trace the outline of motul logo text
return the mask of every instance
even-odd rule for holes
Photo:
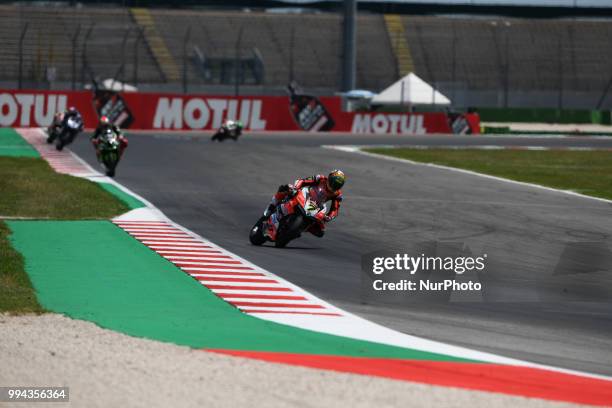
[[[55,112],[66,110],[67,99],[67,95],[53,95],[35,94],[17,93],[13,94],[5,93],[0,93],[0,126],[19,126],[23,127],[38,126],[49,126],[53,119]]]
[[[423,125],[424,119],[422,115],[414,114],[410,115],[390,114],[356,114],[353,120],[352,129],[352,133],[399,134],[423,134],[427,133],[427,129]]]
[[[255,130],[265,130],[267,121],[261,118],[262,101],[245,99],[241,100],[211,98],[207,99],[195,98],[190,99],[161,97],[158,101],[153,122],[153,128],[160,129],[181,129],[185,127],[193,129],[199,129],[210,128],[215,129],[220,127],[224,119],[240,120],[246,129]]]

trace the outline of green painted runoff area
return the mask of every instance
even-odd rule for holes
[[[113,184],[102,182],[97,183],[105,190],[110,193],[123,202],[131,209],[135,209],[145,207],[145,204],[136,198],[129,194],[128,194]]]
[[[25,257],[25,268],[32,281],[41,305],[48,310],[65,314],[73,318],[92,321],[100,326],[132,335],[199,348],[244,350],[373,357],[388,357],[425,360],[470,361],[444,355],[408,349],[309,331],[267,321],[247,315],[222,300],[191,277],[108,221],[7,221],[12,232],[11,239],[13,246]]]
[[[0,156],[23,157],[40,157],[37,151],[28,143],[12,128],[0,128]]]

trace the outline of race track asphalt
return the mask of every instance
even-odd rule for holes
[[[455,144],[612,147],[612,138],[527,138],[468,136],[375,137],[342,135],[247,135],[237,142],[212,143],[207,136],[148,134],[131,135],[129,148],[117,172],[117,180],[154,203],[173,220],[266,269],[347,310],[401,332],[536,362],[612,376],[612,207],[610,203],[446,170],[319,148],[323,144]],[[453,243],[468,247],[473,254],[487,254],[487,276],[478,276],[487,292],[477,301],[464,302],[460,297],[448,302],[383,302],[364,296],[360,267],[362,255],[378,249],[414,251],[431,242]],[[303,176],[326,172],[339,167],[348,175],[340,217],[330,225],[324,239],[305,236],[281,251],[270,246],[251,247],[247,235],[278,185]],[[95,156],[83,135],[71,148],[95,167]]]

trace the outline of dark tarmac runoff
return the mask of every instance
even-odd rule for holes
[[[131,135],[129,147],[117,170],[117,180],[156,205],[171,219],[223,247],[346,310],[383,325],[408,334],[549,365],[612,376],[612,210],[612,203],[453,171],[320,148],[324,145],[398,144],[403,145],[490,145],[612,148],[612,138],[554,137],[461,136],[445,135],[401,137],[318,134],[246,134],[237,142],[212,143],[208,134],[199,137],[193,133],[171,135],[152,132]],[[430,242],[458,245],[476,255],[487,253],[487,275],[479,276],[485,292],[477,299],[451,298],[451,302],[389,302],[364,296],[361,267],[362,256],[376,250],[410,252]],[[307,234],[284,249],[250,246],[248,231],[261,214],[279,185],[338,167],[348,174],[340,216],[328,226],[326,236],[321,239]],[[95,155],[84,134],[70,148],[97,169]]]

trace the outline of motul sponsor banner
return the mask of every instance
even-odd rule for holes
[[[450,133],[450,128],[445,114],[441,113],[416,114],[366,113],[356,113],[352,119],[352,126],[350,130],[353,133],[397,134],[413,134],[436,133]]]
[[[297,129],[288,114],[286,98],[263,97],[257,98],[246,97],[242,98],[185,96],[150,96],[144,99],[139,95],[128,93],[125,97],[128,106],[133,106],[132,101],[139,101],[139,109],[134,114],[135,118],[134,127],[148,129],[158,129],[191,130],[196,129],[209,130],[218,129],[224,120],[228,118],[240,120],[246,130],[280,130]],[[283,104],[285,109],[280,109]]]
[[[90,123],[95,123],[96,117],[91,105],[91,93],[86,92],[12,91],[0,90],[0,126],[27,127],[42,127],[50,125],[56,112],[64,110],[70,106],[74,106],[81,110],[85,121]]]
[[[478,133],[479,119],[475,114],[449,116],[444,113],[368,113],[342,112],[340,97],[323,97],[309,100],[301,104],[296,99],[285,96],[237,97],[198,95],[135,93],[116,94],[108,91],[89,92],[29,91],[0,90],[0,126],[29,127],[44,127],[50,125],[54,113],[74,105],[82,114],[86,128],[95,127],[99,116],[106,115],[119,125],[130,129],[155,130],[217,130],[226,118],[241,120],[246,131],[273,131],[318,130],[382,134],[412,134],[465,132]]]

